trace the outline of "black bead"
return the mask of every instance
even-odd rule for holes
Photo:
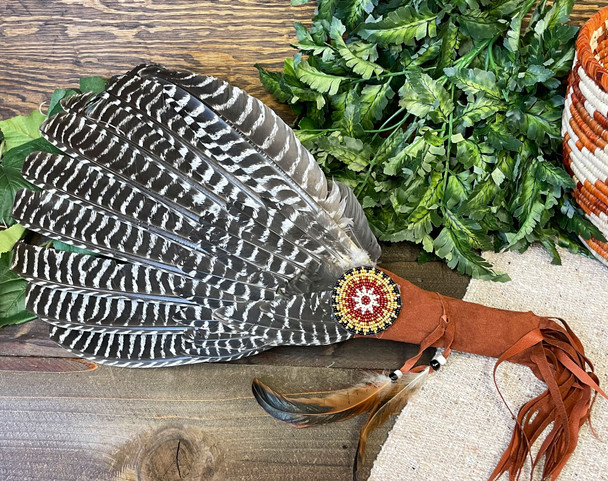
[[[432,359],[430,362],[430,366],[434,371],[438,371],[439,370],[441,366],[440,362],[436,359]]]

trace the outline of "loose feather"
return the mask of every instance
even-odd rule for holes
[[[398,413],[407,403],[413,394],[422,386],[428,375],[429,367],[420,372],[404,374],[394,381],[387,374],[371,374],[369,379],[350,388],[326,393],[322,395],[312,394],[295,397],[280,394],[270,388],[257,379],[253,380],[252,389],[254,397],[266,412],[277,419],[299,428],[347,420],[355,416],[369,412],[368,418],[361,430],[357,451],[353,467],[353,477],[356,481],[357,472],[364,460],[364,454],[368,436],[375,429],[384,423],[391,414]]]
[[[385,423],[390,415],[399,413],[407,404],[413,395],[422,387],[428,376],[430,368],[426,368],[418,373],[409,373],[404,375],[394,383],[395,385],[390,394],[378,401],[371,410],[367,420],[361,430],[357,450],[353,467],[353,479],[356,481],[358,472],[360,468],[365,460],[365,450],[369,434],[378,427]]]
[[[393,383],[388,375],[370,374],[369,379],[350,388],[318,395],[314,394],[296,397],[281,395],[257,379],[253,380],[252,388],[254,396],[258,402],[270,415],[295,427],[309,427],[315,425],[347,420],[353,417],[371,410],[392,388]]]
[[[252,388],[254,396],[260,405],[272,416],[295,427],[308,427],[314,425],[342,421],[366,412],[370,412],[370,417],[365,427],[365,440],[371,430],[382,424],[388,415],[395,412],[406,404],[411,394],[421,387],[428,373],[426,369],[419,373],[406,373],[394,382],[388,375],[374,373],[366,380],[350,388],[330,392],[323,395],[312,394],[295,397],[282,395],[273,390],[257,379],[253,381]]]

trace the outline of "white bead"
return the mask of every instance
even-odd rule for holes
[[[437,352],[433,358],[433,360],[437,361],[441,366],[445,365],[447,362],[446,358],[441,354]]]

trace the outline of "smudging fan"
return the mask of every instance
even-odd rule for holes
[[[360,335],[420,344],[445,347],[444,357],[453,349],[484,355],[525,364],[548,385],[546,391],[520,408],[511,442],[490,479],[508,471],[511,481],[520,473],[534,441],[553,422],[533,466],[544,458],[543,479],[555,479],[576,447],[579,428],[589,419],[592,396],[601,390],[580,341],[563,321],[522,313],[493,309],[424,291],[393,274],[374,267],[381,252],[357,200],[348,186],[327,180],[315,160],[274,112],[241,90],[215,78],[170,71],[156,65],[144,65],[112,80],[103,94],[74,96],[63,102],[64,112],[51,117],[42,127],[42,135],[66,154],[31,154],[23,168],[24,177],[43,191],[22,190],[17,196],[12,216],[29,229],[98,254],[60,252],[22,243],[16,247],[12,269],[28,281],[27,308],[49,324],[51,338],[76,355],[111,366],[160,367],[199,362],[231,361],[281,345],[326,345]],[[379,376],[354,388],[322,397],[289,398],[279,395],[256,380],[253,394],[271,415],[298,426],[341,420],[365,412],[370,416],[360,435],[359,462],[368,432],[402,407],[430,372],[430,367],[413,367],[419,354],[390,376]]]

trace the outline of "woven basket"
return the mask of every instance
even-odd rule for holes
[[[564,150],[564,162],[576,184],[576,188],[573,195],[592,223],[608,238],[608,41],[608,6],[593,16],[580,31],[576,44],[576,53],[573,68],[570,74],[562,123],[562,131]],[[584,241],[595,256],[608,266],[608,244],[595,239]]]

